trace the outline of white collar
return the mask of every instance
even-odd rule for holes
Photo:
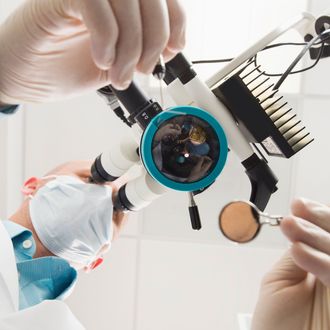
[[[14,311],[18,311],[18,302],[19,296],[18,281],[18,277],[13,246],[9,235],[0,219],[0,274],[4,281],[7,287],[12,303]]]

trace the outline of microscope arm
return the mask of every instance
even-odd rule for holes
[[[251,58],[257,53],[263,49],[283,34],[289,30],[296,29],[304,37],[307,33],[311,33],[315,20],[314,16],[308,13],[302,13],[302,14],[292,19],[286,23],[278,27],[266,35],[256,42],[246,50],[239,55],[229,63],[207,80],[206,84],[212,89],[218,85],[223,79],[230,75],[234,72],[243,64]]]
[[[277,189],[278,180],[267,164],[266,159],[258,157],[251,147],[250,143],[261,143],[265,147],[264,142],[269,143],[276,149],[276,143],[279,143],[282,156],[288,158],[314,140],[299,125],[300,121],[295,119],[295,115],[280,104],[281,96],[276,96],[277,90],[273,91],[258,79],[254,79],[251,73],[246,74],[247,62],[250,59],[284,33],[291,29],[297,30],[307,42],[330,26],[330,18],[327,14],[316,18],[308,13],[303,13],[267,34],[238,56],[204,83],[197,76],[189,62],[180,54],[166,65],[167,73],[165,80],[168,86],[168,91],[177,104],[197,105],[214,115],[225,130],[230,147],[239,157],[245,169],[251,183],[251,193],[250,200],[262,210],[265,208],[271,196]],[[242,92],[243,99],[249,103],[253,112],[249,113],[256,121],[252,123],[251,118],[244,122],[244,117],[248,115],[241,110],[243,102],[235,101],[234,91]],[[257,92],[250,86],[246,85],[245,76],[252,76],[252,81],[256,80]],[[268,102],[259,101],[259,96],[266,90],[270,91],[264,99]],[[310,54],[312,58],[318,55],[319,49],[311,49]],[[255,126],[264,124],[264,128],[257,132]],[[323,57],[330,56],[330,49],[327,53],[325,46]],[[266,103],[274,104],[276,108],[267,106]],[[245,71],[244,76],[239,74]],[[258,87],[259,82],[262,87]],[[278,114],[283,112],[283,116]],[[274,118],[283,118],[279,120]]]
[[[256,121],[251,127],[251,117],[246,124],[243,119],[246,114],[241,117],[239,111],[235,113],[235,101],[231,105],[227,87],[246,88],[243,76],[239,76],[248,66],[241,67],[251,58],[288,30],[295,29],[308,41],[330,25],[330,16],[322,16],[317,19],[308,13],[304,13],[289,22],[272,31],[250,47],[215,74],[205,83],[199,79],[188,60],[180,53],[166,65],[166,75],[164,80],[168,86],[168,91],[178,105],[194,105],[203,109],[213,115],[223,127],[231,148],[239,157],[252,186],[250,199],[259,209],[264,210],[271,196],[277,189],[277,178],[269,167],[265,158],[257,155],[250,144],[269,142],[272,147],[272,141],[263,140],[268,137],[281,145],[279,149],[284,157],[289,158],[313,140],[306,134],[296,139],[293,145],[289,133],[293,131],[302,132],[296,129],[301,121],[297,121],[283,109],[274,116],[276,117],[280,112],[285,114],[280,122],[272,116],[278,109],[269,114],[269,107],[265,108],[256,95],[252,93],[254,89],[246,90],[245,100],[249,101],[249,97],[258,99],[259,113],[255,112],[251,113],[252,117],[256,116]],[[140,209],[169,190],[157,182],[146,172],[123,187],[118,195],[117,204],[118,208],[130,210]],[[143,131],[153,117],[162,111],[161,107],[155,102],[147,98],[134,82],[124,91],[118,91],[112,88],[113,92],[129,113],[128,123],[137,123]],[[119,145],[119,153],[114,151],[115,158],[109,155],[100,155],[94,165],[96,176],[100,174],[101,180],[113,180],[134,163],[139,162],[139,156],[137,152],[137,145],[127,143],[125,152]],[[265,135],[267,128],[254,133],[252,128],[258,124],[265,123],[271,135]],[[264,100],[274,102],[276,91],[275,91]],[[112,172],[109,176],[105,175],[101,165],[106,167],[105,172]],[[311,49],[310,55],[313,59],[314,54],[316,49]],[[330,50],[328,56],[326,51],[323,57],[330,56]],[[230,84],[223,84],[230,80]],[[266,147],[266,151],[272,155]]]

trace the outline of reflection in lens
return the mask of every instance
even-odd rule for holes
[[[230,203],[224,207],[219,217],[219,225],[221,230],[226,237],[233,241],[241,243],[247,242],[251,240],[255,237],[258,232],[260,227],[259,218],[259,213],[253,206],[246,202],[240,201]]]
[[[201,180],[208,176],[213,170],[218,161],[220,153],[220,145],[218,137],[216,133],[209,123],[196,116],[188,115],[179,115],[164,121],[159,127],[154,137],[152,146],[154,163],[158,169],[163,175],[172,180],[178,182],[185,182],[189,183]]]

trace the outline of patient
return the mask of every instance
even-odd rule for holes
[[[20,295],[20,310],[37,304],[46,299],[62,299],[68,295],[76,282],[78,268],[90,271],[102,263],[104,253],[109,250],[112,241],[118,234],[126,219],[122,212],[113,211],[113,196],[121,184],[120,179],[112,184],[100,185],[89,183],[91,161],[76,161],[66,163],[57,167],[41,178],[31,178],[27,180],[22,189],[25,199],[17,211],[7,220],[3,222],[12,240],[19,277]]]

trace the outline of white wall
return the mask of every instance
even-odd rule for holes
[[[0,159],[0,180],[0,217],[4,217],[12,212],[21,200],[19,192],[19,188],[23,179],[23,170],[24,164],[22,147],[23,147],[23,121],[24,114],[21,113],[14,117],[6,119],[0,121],[0,152],[2,156]],[[18,6],[23,0],[15,0],[8,2],[9,1],[0,0],[0,23],[5,20],[6,16]]]
[[[192,231],[187,217],[186,196],[176,192],[164,197],[139,214],[132,217],[121,238],[113,244],[113,249],[101,267],[89,275],[81,274],[77,288],[68,303],[87,328],[104,330],[199,329],[238,329],[237,314],[251,312],[256,301],[260,279],[273,262],[280,256],[287,243],[276,228],[266,228],[254,243],[242,247],[230,244],[219,234],[216,221],[219,210],[225,202],[235,198],[247,198],[249,194],[248,180],[234,155],[230,154],[227,165],[217,184],[198,198],[204,228],[199,232]],[[116,119],[99,98],[92,93],[73,100],[49,105],[28,106],[21,115],[0,124],[0,148],[4,156],[0,162],[1,175],[0,179],[1,209],[10,212],[20,199],[17,185],[24,178],[34,175],[41,175],[57,164],[72,159],[93,158],[116,142],[127,130],[114,123]],[[308,8],[317,11],[323,8],[319,0],[314,3],[303,0],[286,1],[238,0],[229,1],[193,0],[184,0],[188,15],[188,40],[186,52],[190,59],[228,57],[234,56],[257,38],[284,20]],[[272,160],[271,164],[280,179],[279,188],[268,208],[269,212],[286,214],[289,209],[289,201],[293,195],[302,194],[325,201],[328,191],[327,185],[330,157],[326,152],[328,139],[326,125],[330,118],[327,108],[330,104],[326,70],[330,69],[329,60],[311,73],[288,80],[284,88],[287,98],[300,115],[304,115],[305,123],[317,138],[314,144],[302,152],[298,161]],[[274,70],[284,69],[296,52],[283,50],[284,55],[263,61]],[[205,78],[220,66],[198,67],[199,74]],[[151,93],[157,92],[153,83]],[[287,39],[297,38],[293,33]],[[8,2],[1,1],[2,6]]]
[[[329,204],[330,196],[330,177],[329,172],[330,162],[328,140],[329,142],[329,126],[328,126],[330,115],[329,109],[330,107],[330,96],[329,83],[327,78],[330,74],[330,58],[322,61],[315,69],[307,72],[303,75],[302,82],[302,93],[303,97],[300,101],[300,106],[303,110],[303,119],[308,125],[315,138],[315,142],[305,151],[304,155],[299,156],[297,160],[297,169],[296,173],[297,177],[295,191],[295,195],[300,195]],[[325,12],[330,13],[330,3],[326,0],[314,0],[309,2],[309,11],[316,13],[321,12],[328,8]]]

